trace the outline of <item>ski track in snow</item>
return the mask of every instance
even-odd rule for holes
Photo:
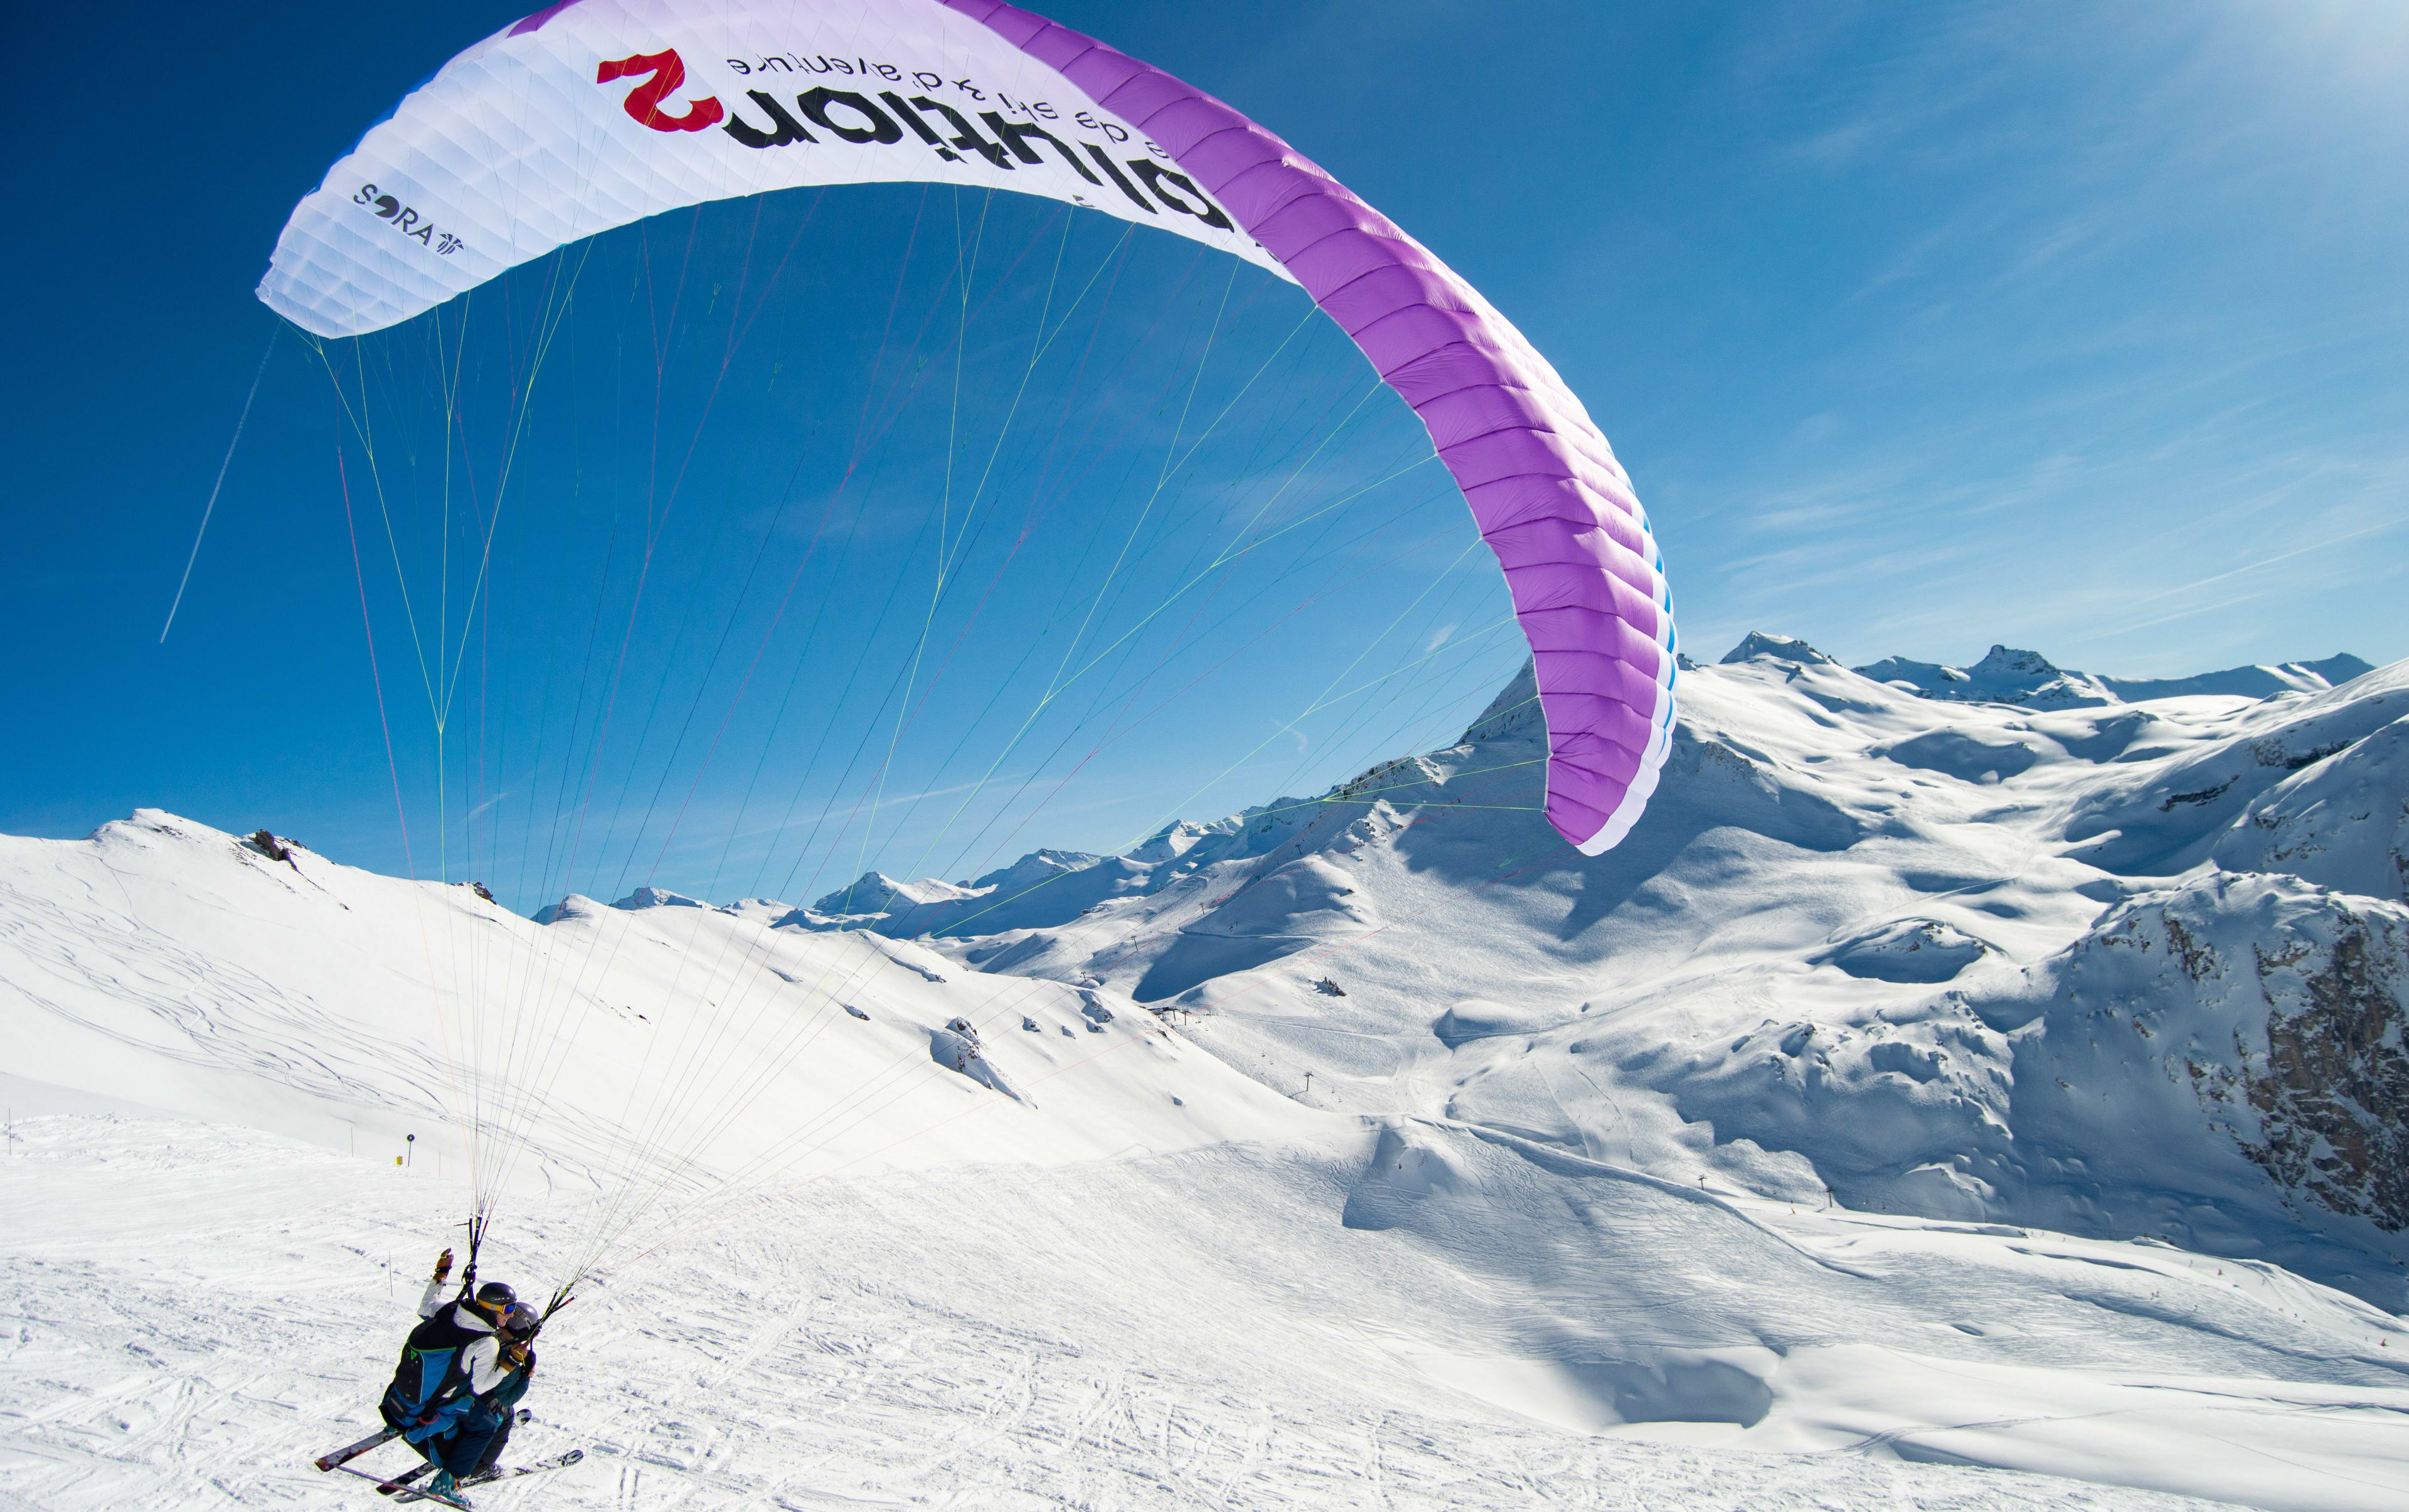
[[[17,1109],[0,1183],[0,1511],[370,1505],[306,1462],[364,1431],[435,1249],[459,1242],[472,1107],[516,1156],[485,1276],[545,1290],[625,1184],[670,1194],[549,1331],[514,1461],[585,1447],[584,1464],[478,1493],[483,1506],[858,1508],[2157,1508],[2233,1502],[2285,1512],[2409,1508],[2409,1327],[2370,1301],[2398,1296],[2384,1141],[2409,909],[2373,894],[2403,841],[2368,817],[2400,799],[2409,672],[2394,668],[2331,690],[2035,711],[1919,699],[1769,639],[1740,664],[1695,678],[1658,804],[1622,852],[1567,864],[1526,816],[1456,806],[1451,781],[1508,802],[1535,728],[1509,714],[1462,746],[1367,772],[1376,803],[1177,828],[1126,857],[1032,857],[1003,874],[1063,877],[999,935],[929,943],[829,933],[815,911],[570,898],[540,926],[454,888],[265,856],[225,833],[149,810],[78,843],[0,839],[0,1087]],[[672,1228],[692,1161],[769,1174]],[[510,1058],[460,1030],[490,1019],[517,1037]],[[958,913],[989,906],[979,886],[930,886]]]
[[[816,1188],[737,1230],[689,1246],[645,1280],[599,1291],[549,1332],[514,1458],[586,1446],[584,1465],[478,1494],[480,1506],[1105,1508],[1742,1507],[2179,1507],[2184,1498],[1853,1454],[1753,1455],[1570,1434],[1452,1400],[1349,1329],[1328,1293],[1350,1278],[1234,1271],[1191,1247],[1193,1181],[1104,1166],[1056,1171],[926,1172]],[[450,1210],[445,1184],[246,1131],[166,1120],[57,1116],[24,1121],[0,1184],[0,1505],[58,1509],[379,1505],[310,1469],[307,1459],[357,1433],[411,1311],[426,1258]],[[1293,1328],[1305,1346],[1268,1349]],[[389,1446],[370,1463],[409,1462]]]

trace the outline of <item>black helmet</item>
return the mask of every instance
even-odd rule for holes
[[[498,1318],[507,1312],[517,1301],[515,1293],[508,1285],[498,1282],[488,1282],[477,1289],[473,1300],[479,1306]]]
[[[504,1332],[524,1339],[531,1339],[540,1329],[541,1319],[533,1308],[515,1302],[508,1305],[498,1326]]]

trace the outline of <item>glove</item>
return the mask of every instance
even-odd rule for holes
[[[507,1367],[515,1370],[528,1364],[533,1357],[529,1344],[522,1340],[512,1340],[504,1343],[500,1352],[501,1362]]]
[[[449,1274],[454,1262],[454,1253],[448,1246],[441,1253],[435,1266],[432,1280],[438,1283],[442,1282]]]

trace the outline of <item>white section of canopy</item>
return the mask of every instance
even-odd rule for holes
[[[520,22],[460,53],[379,122],[296,208],[281,237],[258,295],[279,313],[322,338],[359,336],[405,321],[527,260],[666,209],[794,187],[866,182],[937,182],[1033,194],[1170,231],[1233,253],[1286,279],[1291,276],[1219,210],[1138,133],[1062,77],[975,22],[931,0],[757,0],[708,9],[667,0],[584,0]],[[898,139],[852,142],[806,115],[797,97],[820,88],[867,99],[878,120],[844,102],[823,107],[833,126],[860,136],[892,129]],[[751,148],[727,128],[732,119],[765,136],[779,129],[754,92],[765,94],[816,140]],[[1076,170],[1051,142],[1024,135],[1017,152],[986,115],[1010,127],[1040,127],[1077,153]],[[674,70],[638,65],[617,79],[597,79],[605,64],[671,53]]]

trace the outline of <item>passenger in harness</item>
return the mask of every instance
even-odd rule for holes
[[[512,1403],[525,1390],[533,1363],[524,1337],[509,1340],[500,1330],[515,1310],[524,1328],[533,1323],[532,1311],[519,1306],[509,1286],[490,1281],[469,1295],[468,1279],[454,1301],[443,1300],[453,1257],[447,1248],[440,1258],[418,1310],[423,1320],[407,1339],[392,1383],[379,1406],[385,1421],[434,1464],[438,1472],[429,1488],[440,1495],[452,1496],[457,1477],[474,1472],[510,1408],[489,1399],[515,1378]]]
[[[518,1404],[529,1387],[536,1363],[532,1342],[541,1321],[533,1308],[513,1303],[499,1324],[500,1359],[505,1374],[498,1387],[475,1397],[472,1405],[449,1433],[436,1441],[444,1466],[462,1481],[473,1480],[493,1471],[507,1445],[513,1426],[520,1418]]]

